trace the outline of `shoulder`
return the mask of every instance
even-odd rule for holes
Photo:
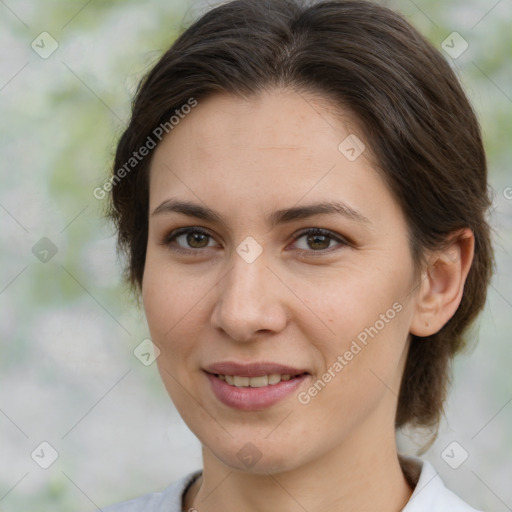
[[[182,512],[182,496],[186,490],[201,473],[201,471],[197,471],[187,475],[174,483],[162,491],[148,494],[120,503],[103,508],[103,512]]]
[[[479,512],[461,499],[445,486],[440,476],[430,463],[414,457],[408,457],[400,456],[400,461],[404,472],[409,481],[415,482],[414,491],[408,503],[402,512],[445,512],[449,510],[451,512]]]

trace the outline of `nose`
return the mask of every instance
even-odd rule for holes
[[[218,285],[218,297],[211,318],[212,326],[216,329],[222,331],[235,341],[242,342],[253,341],[259,335],[277,333],[284,329],[288,320],[286,308],[282,298],[284,291],[282,285],[268,267],[265,259],[262,254],[255,262],[248,263],[235,253],[233,264],[231,269]]]

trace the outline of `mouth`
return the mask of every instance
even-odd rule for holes
[[[308,374],[305,372],[297,375],[283,374],[279,374],[275,373],[253,377],[234,375],[212,374],[218,379],[225,382],[230,385],[235,387],[242,388],[246,387],[257,388],[276,385],[282,382],[286,382]]]
[[[303,369],[265,362],[248,364],[243,364],[231,362],[223,362],[209,366],[204,370],[216,398],[223,404],[236,409],[247,411],[260,410],[272,406],[294,392],[311,374]]]

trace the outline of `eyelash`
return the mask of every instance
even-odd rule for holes
[[[306,228],[295,235],[292,243],[296,243],[300,239],[305,236],[319,235],[328,237],[331,240],[338,242],[338,246],[320,250],[306,249],[296,249],[307,257],[316,257],[331,253],[332,251],[340,248],[340,246],[351,246],[350,242],[333,232],[325,229],[314,227],[316,228]],[[175,230],[165,236],[160,245],[168,247],[172,245],[176,238],[182,235],[193,234],[200,234],[212,238],[214,237],[207,231],[199,227],[188,227]],[[198,255],[203,250],[209,247],[202,248],[190,249],[178,246],[173,246],[172,250],[185,254]]]

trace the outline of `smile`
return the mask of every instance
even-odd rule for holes
[[[210,366],[204,372],[209,381],[211,391],[218,402],[230,408],[245,411],[256,411],[269,408],[288,397],[297,393],[299,388],[305,380],[312,377],[309,373],[301,369],[270,363],[254,363],[249,365],[229,362],[225,362]]]
[[[252,377],[225,375],[220,374],[214,375],[219,379],[229,384],[229,385],[241,388],[244,387],[259,388],[271,385],[276,385],[283,381],[288,381],[293,378],[297,378],[297,375],[283,374],[275,374],[264,375],[255,377]]]

